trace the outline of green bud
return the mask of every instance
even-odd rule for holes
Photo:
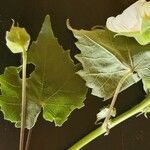
[[[27,52],[28,47],[30,43],[30,36],[25,29],[26,28],[22,28],[15,26],[14,25],[14,20],[11,28],[9,32],[8,30],[6,33],[6,44],[10,50],[14,53],[22,53],[25,49]]]

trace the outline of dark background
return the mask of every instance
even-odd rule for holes
[[[6,66],[15,65],[19,65],[20,61],[20,56],[11,54],[7,47],[5,45],[5,32],[11,27],[11,18],[15,19],[22,26],[24,26],[31,35],[33,40],[35,40],[41,27],[43,21],[46,14],[50,14],[53,28],[55,36],[58,38],[60,44],[66,49],[71,49],[72,56],[78,52],[79,52],[74,44],[74,39],[71,32],[66,29],[66,19],[69,18],[73,27],[80,29],[80,28],[89,29],[95,25],[104,25],[108,16],[116,15],[132,3],[135,1],[133,0],[29,0],[0,0],[0,71],[2,72]],[[53,123],[45,122],[40,115],[36,125],[34,128],[30,148],[30,150],[66,150],[79,139],[97,127],[94,123],[96,119],[96,115],[101,107],[105,104],[111,101],[103,102],[98,97],[91,96],[89,91],[84,108],[73,112],[62,128],[54,127]],[[134,117],[112,129],[109,136],[102,136],[87,145],[83,150],[150,150],[150,120],[142,116],[138,117],[139,118]],[[15,129],[13,124],[3,120],[3,116],[0,112],[0,150],[17,150],[19,141],[19,129]],[[119,114],[127,110],[142,100],[145,94],[142,89],[142,83],[140,82],[120,94],[116,106]]]

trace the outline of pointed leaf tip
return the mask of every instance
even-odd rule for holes
[[[71,59],[69,51],[65,51],[59,44],[57,40],[54,36],[52,30],[49,16],[46,16],[43,25],[36,42],[32,43],[29,51],[28,52],[28,63],[31,63],[35,65],[35,69],[27,80],[27,103],[28,101],[27,110],[27,118],[26,122],[27,124],[27,128],[32,128],[34,125],[40,112],[43,108],[43,118],[48,121],[54,122],[56,126],[61,126],[68,118],[68,117],[74,109],[78,109],[84,106],[84,101],[86,98],[87,88],[85,87],[85,83],[76,73],[78,70],[72,59]],[[5,71],[4,75],[0,75],[0,81],[2,93],[0,97],[0,105],[1,109],[5,115],[5,119],[16,123],[16,127],[20,127],[21,99],[21,80],[19,76],[19,72],[16,72],[17,68],[16,67],[12,69],[8,68]],[[13,93],[13,98],[11,97]]]

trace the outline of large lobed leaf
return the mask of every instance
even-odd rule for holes
[[[124,90],[138,81],[143,78],[149,78],[150,74],[150,45],[142,46],[138,44],[135,40],[120,36],[114,36],[115,34],[105,28],[101,29],[93,29],[89,31],[83,30],[76,30],[71,28],[68,23],[68,28],[72,31],[74,35],[78,40],[75,45],[80,49],[81,53],[75,56],[81,62],[83,66],[83,70],[81,70],[77,73],[86,81],[87,86],[92,89],[92,94],[102,98],[107,99],[112,97],[115,91],[118,84],[122,78],[128,74],[131,74],[126,80],[122,86],[120,91]]]
[[[32,128],[34,125],[42,108],[43,111],[43,116],[45,120],[53,122],[54,121],[56,126],[60,126],[66,121],[68,116],[74,109],[83,107],[86,95],[87,89],[84,84],[84,82],[79,76],[74,73],[79,70],[78,65],[74,65],[73,61],[71,59],[68,51],[64,51],[62,47],[58,43],[57,39],[54,37],[50,22],[49,16],[46,16],[45,20],[42,27],[41,31],[36,42],[33,42],[28,53],[28,63],[35,65],[35,69],[27,80],[27,103],[28,101],[27,110],[27,116],[26,118],[27,128]],[[20,127],[21,100],[21,79],[19,76],[20,69],[16,67],[7,67],[3,75],[0,76],[1,91],[0,102],[1,110],[3,111],[5,119],[15,123],[17,127]]]

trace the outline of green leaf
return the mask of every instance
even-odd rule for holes
[[[143,84],[145,92],[146,92],[148,98],[149,96],[150,98],[150,78],[145,78],[143,79],[142,80]],[[144,114],[147,119],[147,113],[150,113],[150,105],[146,107],[142,110],[141,109],[141,113],[139,114]]]
[[[150,78],[146,78],[148,79],[144,79],[142,80],[143,82],[144,89],[147,94],[149,94],[150,92]]]
[[[6,33],[6,43],[9,49],[14,53],[20,53],[24,51],[25,50],[27,51],[30,41],[30,36],[25,29],[26,28],[15,27],[14,24],[14,20],[11,28],[9,32],[8,30]]]
[[[45,120],[53,122],[54,121],[56,126],[61,126],[67,119],[70,114],[74,109],[83,107],[86,96],[87,89],[84,82],[75,72],[79,70],[79,65],[74,65],[73,61],[71,60],[69,51],[64,51],[62,47],[58,43],[53,34],[51,27],[49,16],[46,16],[45,20],[40,33],[36,42],[33,42],[28,53],[28,63],[31,63],[35,65],[35,69],[27,80],[27,100],[28,104],[27,109],[27,128],[32,128],[34,125],[41,110],[43,110],[43,116]],[[0,98],[0,102],[1,110],[3,111],[5,119],[15,122],[17,127],[20,127],[21,97],[21,80],[19,76],[20,69],[14,67],[6,68],[5,73],[2,75],[0,77],[1,88],[2,94]]]
[[[0,95],[0,104],[1,110],[4,114],[4,119],[8,120],[14,123],[16,127],[20,127],[20,123],[21,105],[21,93],[22,85],[21,87],[22,82],[19,76],[20,68],[14,67],[8,67],[7,69],[6,67],[4,74],[2,75],[0,75],[1,93],[3,95]],[[26,95],[28,96],[27,119],[26,118],[27,128],[31,128],[34,125],[41,110],[41,108],[38,104],[33,101],[32,102],[29,98],[30,95]]]
[[[150,98],[150,78],[143,78],[142,80],[144,89],[147,95],[145,96],[148,97]],[[143,109],[142,109],[140,114],[138,115],[144,114],[145,117],[148,118],[147,114],[150,113],[150,105],[147,106]]]
[[[131,74],[125,82],[124,82],[120,91],[124,90],[138,81],[143,78],[148,78],[150,75],[150,45],[142,46],[132,39],[125,37],[120,36],[114,37],[115,34],[110,31],[106,29],[94,29],[90,31],[82,30],[77,30],[73,29],[68,25],[69,29],[73,31],[74,36],[79,40],[76,42],[76,46],[81,50],[80,54],[76,55],[76,58],[82,63],[83,69],[77,73],[85,80],[88,87],[92,89],[92,94],[102,98],[107,99],[112,97],[120,80],[127,74],[129,73]]]
[[[138,33],[134,35],[133,33],[133,37],[142,45],[145,45],[150,43],[150,18],[149,17],[145,17],[144,19],[143,17],[142,23],[141,32]]]

